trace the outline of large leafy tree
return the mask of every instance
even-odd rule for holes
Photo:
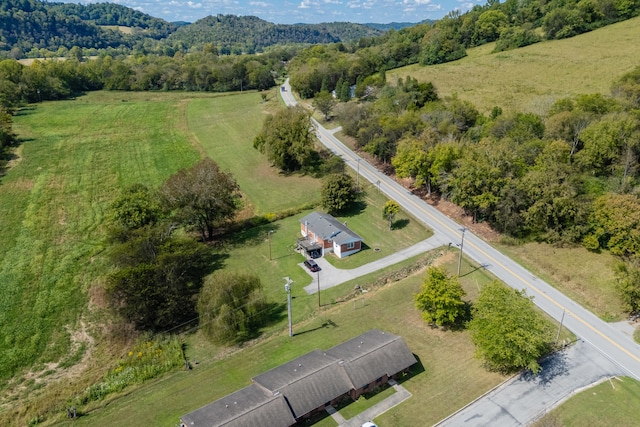
[[[210,276],[205,282],[199,296],[197,306],[202,329],[206,335],[214,341],[220,343],[225,343],[241,341],[254,335],[259,327],[263,325],[268,316],[268,305],[265,299],[261,282],[259,277],[254,275],[220,271]]]
[[[329,120],[332,111],[336,104],[336,101],[331,94],[327,91],[322,91],[315,94],[313,101],[313,107],[320,111],[324,116],[324,120]]]
[[[550,348],[550,341],[552,334],[550,326],[535,308],[531,298],[527,297],[524,291],[517,291],[507,287],[498,282],[492,282],[482,288],[479,296],[472,309],[472,319],[469,324],[472,339],[476,347],[476,355],[483,360],[489,369],[501,372],[511,372],[526,368],[535,373],[539,372],[541,368],[538,361]]]
[[[434,324],[438,326],[453,325],[465,316],[466,312],[466,304],[462,299],[466,294],[457,278],[449,276],[443,267],[430,267],[427,271],[427,276],[422,285],[421,291],[415,295],[415,305],[421,312],[423,319],[430,324]]]
[[[592,234],[601,247],[609,249],[612,254],[627,257],[640,257],[640,198],[634,195],[607,194],[596,199],[593,206],[592,220]]]
[[[203,241],[212,239],[216,228],[232,218],[240,207],[240,190],[231,173],[222,171],[212,159],[206,157],[191,168],[180,170],[163,183],[160,189],[160,195],[167,206],[174,211],[177,219],[183,224],[197,229],[201,234]]]
[[[321,191],[321,200],[322,206],[326,209],[328,213],[333,214],[345,211],[350,207],[357,198],[356,190],[354,186],[353,180],[350,175],[342,174],[330,174],[325,179]]]
[[[617,280],[618,288],[624,307],[629,313],[640,313],[640,263],[637,259],[626,263],[620,263],[616,268],[615,275]]]
[[[212,258],[207,246],[198,244],[189,238],[172,236],[164,227],[147,226],[132,231],[128,241],[113,248],[112,259],[119,269],[108,276],[106,289],[110,302],[125,319],[134,323],[138,329],[145,330],[160,331],[179,325],[195,317],[195,298],[200,288],[203,277],[209,272],[212,265]]]
[[[154,224],[163,216],[163,214],[158,195],[142,184],[134,184],[123,191],[115,201],[111,204],[110,211],[110,222],[115,232],[126,233],[134,229],[137,229],[147,225]]]
[[[391,230],[396,216],[400,211],[400,206],[396,201],[392,200],[388,200],[383,207],[382,215],[383,219],[387,219],[389,226],[389,230]]]
[[[313,145],[313,140],[309,115],[303,109],[290,107],[266,118],[260,134],[254,139],[253,146],[266,156],[275,166],[286,172],[293,172],[311,166],[315,160]]]
[[[581,188],[578,178],[574,173],[569,159],[570,153],[569,147],[563,141],[555,141],[548,144],[537,158],[534,165],[520,181],[519,186],[527,200],[528,207],[523,215],[526,225],[531,232],[541,235],[550,240],[576,240],[584,230],[580,229],[585,226],[587,213],[584,203],[580,198]]]

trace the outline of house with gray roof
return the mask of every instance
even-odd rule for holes
[[[346,223],[342,223],[332,216],[324,213],[313,212],[300,219],[302,239],[298,241],[298,246],[306,251],[310,257],[323,256],[329,252],[333,252],[337,257],[341,258],[351,255],[361,250],[362,246],[362,238],[347,227]]]
[[[255,426],[288,427],[320,411],[324,411],[327,404],[334,404],[345,398],[357,399],[360,395],[386,383],[389,379],[407,371],[417,360],[400,336],[374,329],[326,351],[315,350],[253,378],[251,385],[181,417],[181,426],[186,427],[223,427],[251,427]]]

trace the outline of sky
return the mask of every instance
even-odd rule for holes
[[[71,2],[84,4],[108,1],[112,3],[116,3],[171,22],[179,21],[194,22],[209,15],[228,14],[243,16],[256,16],[269,22],[280,24],[338,22],[366,23],[417,22],[427,19],[438,20],[454,9],[465,12],[477,4],[483,4],[487,1],[469,0],[61,0],[67,3]]]

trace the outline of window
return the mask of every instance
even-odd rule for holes
[[[347,249],[354,249],[355,247],[355,242],[351,242],[347,243]]]

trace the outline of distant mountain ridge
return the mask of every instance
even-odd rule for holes
[[[426,23],[431,24],[436,21],[427,19],[419,22],[393,22],[384,24],[376,23],[368,23],[362,24],[371,28],[382,31],[396,30],[400,30],[404,28],[407,28]]]
[[[179,42],[191,46],[196,46],[211,43],[224,53],[235,52],[250,52],[277,44],[296,43],[318,44],[353,41],[362,38],[380,36],[384,32],[361,24],[345,23],[338,22],[317,24],[274,24],[254,16],[219,15],[209,16],[199,20],[192,24],[178,28],[167,40],[170,44]]]
[[[62,48],[68,50],[75,46],[85,49],[131,49],[142,44],[163,51],[162,45],[175,51],[201,47],[206,44],[211,44],[221,53],[252,53],[276,44],[318,44],[350,41],[380,36],[384,31],[366,25],[343,22],[316,24],[299,24],[287,25],[271,23],[253,16],[218,15],[206,17],[191,24],[183,23],[172,23],[114,3],[91,3],[86,5],[70,3],[53,3],[37,0],[1,0],[0,5],[0,56],[24,57],[42,54],[42,50],[56,53]],[[124,26],[132,29],[126,34],[109,27]]]

